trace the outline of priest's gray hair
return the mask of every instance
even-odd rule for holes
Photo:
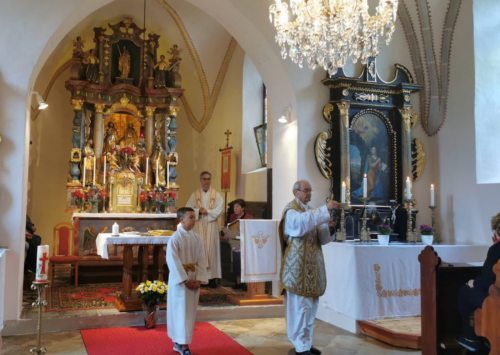
[[[302,190],[301,189],[301,187],[303,183],[308,183],[308,184],[310,183],[306,180],[299,180],[295,182],[293,186],[293,192],[298,191]]]

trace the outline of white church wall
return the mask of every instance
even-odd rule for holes
[[[461,13],[458,19],[455,38],[460,38],[460,42],[454,42],[451,70],[450,92],[447,118],[444,125],[439,133],[439,150],[440,174],[439,179],[441,186],[439,197],[441,201],[441,218],[443,226],[443,234],[449,236],[452,241],[480,244],[489,244],[491,235],[490,224],[490,217],[499,212],[498,203],[500,196],[500,190],[496,184],[479,184],[476,180],[476,144],[481,143],[475,140],[475,120],[479,119],[479,115],[491,115],[490,111],[482,112],[478,111],[474,112],[474,99],[481,101],[479,96],[484,97],[482,88],[478,93],[474,93],[475,84],[481,77],[474,77],[474,59],[471,55],[474,51],[473,27],[479,22],[484,21],[482,16],[474,25],[472,15],[472,2],[463,2],[461,8]],[[492,128],[489,135],[494,139],[497,131]],[[491,44],[491,37],[481,39]],[[494,95],[494,91],[490,91],[487,95]],[[485,18],[489,18],[490,10]],[[480,23],[479,30],[483,27]],[[488,8],[488,4],[483,4]]]
[[[500,2],[493,0],[473,1],[474,32],[473,40],[475,57],[474,69],[475,75],[475,112],[476,164],[476,174],[477,184],[500,183],[500,159],[498,159],[498,137],[489,133],[494,132],[500,132],[500,93],[498,68],[500,63],[500,34],[498,30],[500,25]]]

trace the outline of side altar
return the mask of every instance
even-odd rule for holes
[[[163,55],[159,48],[159,35],[150,33],[136,25],[131,18],[126,18],[105,28],[95,27],[93,43],[87,50],[81,36],[75,38],[69,78],[64,85],[71,95],[71,103],[74,109],[69,175],[67,186],[67,203],[75,211],[98,213],[108,212],[133,213],[164,212],[174,206],[179,188],[176,181],[179,157],[176,151],[177,140],[176,135],[179,100],[183,93],[180,74],[181,50],[175,43]]]

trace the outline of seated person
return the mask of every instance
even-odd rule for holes
[[[36,266],[37,248],[41,243],[41,237],[35,234],[36,230],[34,223],[31,220],[29,216],[26,216],[26,229],[25,233],[26,251],[25,261],[24,268],[24,272],[29,272],[36,273]]]
[[[246,205],[245,201],[242,199],[236,199],[231,203],[233,208],[233,213],[230,215],[229,219],[229,223],[231,223],[237,220],[242,219],[253,219],[254,217],[249,213],[245,211]]]
[[[462,320],[463,336],[457,338],[458,343],[471,352],[488,353],[488,346],[484,339],[477,336],[474,331],[473,321],[474,319],[474,311],[482,306],[483,301],[488,295],[489,288],[495,281],[495,274],[493,271],[493,267],[500,258],[500,213],[491,218],[491,227],[493,231],[492,241],[493,245],[489,248],[486,259],[482,268],[481,274],[474,279],[469,281],[460,289],[458,297],[458,307]]]

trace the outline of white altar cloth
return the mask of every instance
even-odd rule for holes
[[[72,218],[81,218],[104,219],[166,219],[177,218],[176,213],[91,213],[83,212],[85,213],[76,212],[78,213],[73,213]]]
[[[110,245],[124,245],[128,244],[137,245],[167,245],[170,238],[170,236],[145,236],[129,234],[119,234],[119,236],[114,236],[110,233],[99,233],[96,239],[97,254],[104,259],[108,259],[109,258],[107,246]]]
[[[318,318],[331,324],[339,326],[350,331],[354,331],[350,326],[344,327],[335,320],[335,315],[339,315],[344,320],[361,320],[375,319],[389,317],[414,316],[420,314],[420,264],[417,258],[426,245],[420,244],[392,243],[387,246],[382,246],[375,243],[364,244],[352,242],[326,244],[323,248],[327,273],[327,288],[325,294],[319,299]],[[470,245],[432,245],[443,262],[451,263],[482,262],[486,257],[488,246]]]

